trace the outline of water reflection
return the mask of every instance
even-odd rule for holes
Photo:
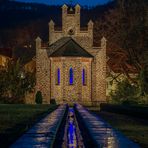
[[[71,148],[76,148],[77,146],[76,132],[76,128],[74,120],[74,112],[73,108],[69,108],[69,112],[68,123],[68,147]]]

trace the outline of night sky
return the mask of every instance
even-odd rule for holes
[[[58,4],[63,5],[61,4],[68,3],[69,5],[70,1],[70,0],[17,0],[15,1],[28,2],[34,2],[47,4],[52,5],[56,5]],[[72,4],[80,3],[78,4],[82,5],[86,5],[93,6],[100,4],[104,4],[112,0],[72,0],[73,1]]]

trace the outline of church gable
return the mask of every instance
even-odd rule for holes
[[[64,57],[68,56],[75,57],[90,57],[90,58],[94,57],[90,54],[84,49],[75,41],[70,37],[68,39],[67,37],[67,42],[63,43],[57,50],[50,55],[50,57]],[[56,43],[58,46],[58,41]],[[61,41],[60,39],[59,42]],[[53,45],[54,47],[54,44]]]
[[[76,4],[75,10],[71,11],[65,4],[62,8],[62,30],[58,31],[56,29],[53,21],[50,21],[49,26],[49,39],[48,46],[43,46],[42,41],[39,37],[36,40],[36,91],[41,91],[44,99],[43,102],[48,104],[53,97],[57,103],[69,102],[92,103],[100,102],[106,100],[106,39],[102,38],[100,47],[93,47],[93,22],[89,21],[87,30],[81,30],[80,25],[80,6]],[[71,70],[73,74],[73,80],[71,84],[71,81]]]
[[[51,20],[49,23],[49,45],[52,44],[58,40],[63,37],[71,37],[77,41],[83,48],[88,49],[92,48],[93,46],[93,22],[90,20],[87,25],[88,27],[84,30],[79,26],[81,26],[80,21],[81,23],[80,19],[81,13],[80,15],[81,9],[82,8],[78,5],[75,6],[75,8],[68,8],[68,6],[67,5],[63,5],[62,10],[62,30],[56,30],[55,23]]]
[[[48,50],[47,48],[47,53],[49,57],[53,52],[57,51],[60,47],[62,47],[68,40],[69,42],[69,37],[63,37],[61,38],[55,42],[49,45]]]

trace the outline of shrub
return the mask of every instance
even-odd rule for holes
[[[148,95],[148,66],[145,66],[141,71],[139,75],[139,80],[140,92],[140,96],[144,97],[144,96]]]
[[[138,102],[137,97],[138,88],[135,86],[129,83],[130,82],[126,79],[122,81],[117,84],[117,89],[113,92],[110,93],[112,100],[113,103],[126,104],[136,104]]]
[[[42,100],[43,100],[41,91],[37,91],[36,95],[36,99],[35,100],[36,104],[42,104]]]
[[[55,99],[52,98],[50,101],[50,104],[52,104],[56,105],[56,103]]]
[[[136,105],[126,105],[128,104],[124,105],[110,104],[102,103],[100,106],[100,110],[102,111],[115,113],[119,114],[123,114],[131,116],[140,118],[147,119],[148,110],[148,106]]]

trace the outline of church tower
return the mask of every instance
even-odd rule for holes
[[[51,44],[53,43],[62,37],[67,37],[67,36],[71,37],[75,40],[80,43],[80,44],[83,48],[88,49],[92,48],[93,44],[93,22],[90,20],[87,25],[89,26],[86,28],[85,29],[80,27],[81,26],[80,22],[81,23],[80,19],[81,13],[81,8],[79,4],[77,4],[74,8],[70,7],[70,9],[65,3],[62,7],[62,23],[61,30],[59,31],[56,30],[54,21],[52,19],[49,23],[49,44]]]
[[[104,37],[101,39],[101,43],[100,47],[95,47],[93,43],[93,34],[94,24],[92,20],[87,23],[87,27],[83,28],[81,26],[81,8],[78,4],[74,7],[68,7],[65,3],[62,7],[62,23],[61,30],[57,29],[54,21],[52,19],[49,23],[49,39],[47,47],[43,46],[42,41],[39,37],[36,40],[36,91],[41,91],[43,96],[43,103],[48,103],[54,99],[59,104],[65,102],[69,103],[74,102],[85,104],[95,104],[107,101],[106,100],[106,40]]]
[[[63,5],[62,8],[62,29],[64,36],[72,35],[77,34],[80,32],[80,12],[81,8],[80,5],[77,4],[74,9],[73,7],[72,9],[72,6],[69,10],[67,6],[68,5]]]

